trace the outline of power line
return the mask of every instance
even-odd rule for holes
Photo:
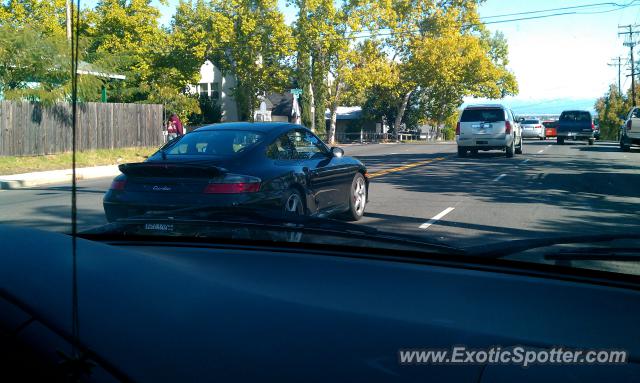
[[[617,60],[617,63],[610,63],[607,65],[612,66],[617,66],[618,68],[618,90],[619,94],[622,94],[621,89],[621,62],[622,58],[618,56],[618,57],[613,59],[613,60]]]
[[[502,18],[500,17],[516,16],[530,14],[542,13],[559,11],[585,8],[596,7],[600,6],[609,5],[617,7],[626,7],[636,2],[635,0],[629,3],[625,4],[620,4],[612,2],[608,2],[588,4],[566,7],[554,8],[542,10],[529,11],[514,13],[481,17],[481,19]]]
[[[619,32],[618,35],[623,35],[628,36],[628,41],[625,42],[624,45],[629,47],[630,49],[631,81],[632,95],[632,106],[636,106],[635,72],[634,49],[636,45],[636,41],[634,39],[634,34],[640,33],[640,32],[633,29],[639,26],[637,25],[626,25],[622,26],[618,26],[619,29],[628,29],[628,31],[623,32]]]
[[[470,27],[495,24],[499,24],[520,21],[540,19],[559,16],[574,15],[599,14],[622,10],[631,7],[638,6],[639,4],[635,4],[640,0],[634,0],[626,4],[610,3],[602,3],[592,4],[595,5],[608,4],[613,5],[618,8],[608,10],[589,12],[578,12],[574,11],[555,13],[544,15],[508,19],[475,23],[466,23],[461,25],[461,29],[472,28]],[[354,36],[330,38],[333,40],[347,40],[371,37],[398,36],[413,34],[421,32],[421,30],[419,29],[410,30],[402,32],[395,32],[375,33],[382,31],[388,31],[390,28],[382,28],[362,31],[367,34],[361,34]],[[527,12],[521,12],[518,14],[531,14],[540,13],[546,11],[531,11]],[[489,16],[480,19],[496,18],[501,16]]]

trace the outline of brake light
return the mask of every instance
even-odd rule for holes
[[[212,179],[202,192],[208,194],[229,194],[246,193],[257,192],[260,190],[261,180],[256,177],[233,174],[227,174],[220,179],[213,180]]]
[[[592,129],[590,130],[595,131],[595,125],[592,121],[591,128]]]
[[[460,135],[460,122],[457,122],[455,133],[455,135]]]
[[[124,190],[126,183],[127,182],[123,180],[119,181],[115,180],[111,183],[110,190]]]
[[[231,194],[244,193],[255,192],[259,191],[260,187],[260,183],[214,183],[206,186],[204,193],[211,194]]]
[[[511,134],[512,128],[510,121],[505,121],[505,133],[507,134]]]

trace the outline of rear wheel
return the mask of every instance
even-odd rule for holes
[[[458,157],[465,157],[467,153],[467,150],[461,147],[458,147]]]
[[[620,140],[620,149],[624,152],[630,152],[630,146],[625,144],[622,138]]]
[[[564,138],[560,137],[558,137],[557,140],[557,144],[559,145],[563,145],[564,143]]]
[[[284,212],[288,214],[301,215],[305,215],[305,209],[303,201],[301,195],[299,191],[295,189],[289,189],[285,194],[283,200],[283,208]]]
[[[505,154],[507,158],[510,158],[514,156],[515,148],[515,140],[514,141],[511,145],[506,148]]]
[[[361,173],[356,173],[352,182],[349,198],[349,209],[346,213],[346,217],[348,220],[355,221],[360,220],[363,216],[366,205],[367,199],[367,189],[365,179]]]
[[[523,141],[521,137],[519,145],[516,147],[515,152],[517,154],[523,154]]]
[[[594,145],[594,143],[595,139],[593,138],[592,138],[588,140],[588,145]]]

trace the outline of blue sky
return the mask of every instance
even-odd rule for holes
[[[618,0],[622,4],[633,3],[630,7],[615,11],[611,5],[602,5],[574,10],[583,13],[538,19],[488,25],[491,30],[501,30],[509,42],[510,52],[510,69],[515,73],[520,85],[520,95],[506,100],[518,105],[535,105],[539,109],[542,102],[548,101],[556,107],[561,109],[563,102],[574,105],[576,100],[584,100],[585,104],[592,104],[594,99],[602,95],[611,83],[617,83],[617,69],[607,65],[613,57],[620,56],[626,60],[629,54],[629,49],[623,46],[623,38],[617,36],[619,24],[635,24],[640,22],[640,0]],[[484,18],[492,16],[598,3],[598,0],[586,0],[576,1],[540,0],[532,2],[497,0],[487,0],[480,8],[480,15]],[[158,5],[162,13],[161,23],[168,25],[178,0],[169,0],[167,6]],[[279,6],[289,23],[295,19],[296,9],[286,6],[286,0],[279,0]],[[623,87],[630,87],[630,79],[623,74]],[[508,17],[485,19],[490,20],[512,19],[525,16],[512,16]],[[589,14],[584,13],[610,11],[605,13]]]

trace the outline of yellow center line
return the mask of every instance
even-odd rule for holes
[[[386,169],[371,173],[369,173],[369,178],[373,178],[400,171],[410,169],[419,166],[428,164],[436,161],[440,161],[446,159],[446,157],[437,157],[437,158],[426,160],[416,162],[392,168]]]

